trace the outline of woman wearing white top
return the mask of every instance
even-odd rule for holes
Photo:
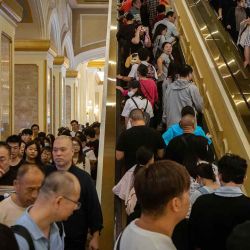
[[[82,148],[82,144],[80,140],[76,137],[73,137],[72,139],[74,152],[73,159],[73,164],[83,170],[90,174],[91,173],[90,160],[86,157],[84,156]]]
[[[132,110],[137,108],[141,109],[145,112],[149,114],[150,118],[151,118],[154,116],[152,106],[148,100],[146,99],[141,90],[139,81],[134,80],[134,81],[129,82],[129,89],[128,96],[130,97],[126,102],[123,110],[121,115],[124,117],[125,117],[125,125],[127,129],[131,127],[131,125],[129,122],[129,115]]]

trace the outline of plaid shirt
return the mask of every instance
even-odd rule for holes
[[[158,0],[146,0],[147,9],[149,14],[149,23],[151,27],[153,27],[154,21],[154,20],[157,15],[156,7],[160,4],[160,1]]]

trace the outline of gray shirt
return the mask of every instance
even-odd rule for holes
[[[171,64],[171,59],[173,60],[173,58],[171,58],[170,60],[170,55],[165,54],[167,53],[162,53],[160,57],[162,60],[162,68],[163,74],[159,77],[159,81],[163,81],[167,78],[168,74],[168,69],[170,62]]]
[[[163,102],[164,102],[163,117],[163,121],[167,123],[167,128],[173,124],[178,123],[181,119],[181,111],[183,107],[188,106],[193,106],[198,112],[202,112],[203,106],[203,100],[196,85],[193,83],[183,79],[178,79],[168,86],[165,95]]]
[[[49,239],[45,237],[45,236],[41,230],[37,225],[32,219],[27,211],[31,208],[29,207],[25,212],[22,217],[19,218],[16,222],[17,225],[21,225],[25,227],[30,233],[31,236],[33,240],[34,246],[36,250],[63,250],[64,248],[64,234],[62,238],[61,237],[59,231],[59,229],[56,224],[56,223],[51,224]],[[16,239],[20,250],[29,250],[29,246],[27,241],[21,236],[17,234],[15,234]]]

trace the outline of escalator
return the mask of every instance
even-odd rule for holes
[[[180,41],[181,48],[186,62],[192,66],[194,70],[194,80],[198,87],[204,99],[205,108],[204,113],[206,124],[212,136],[215,150],[218,158],[229,151],[242,156],[250,162],[250,75],[249,71],[244,69],[239,50],[221,24],[217,19],[216,15],[207,0],[172,0],[172,5],[178,15],[178,28],[181,34]],[[114,200],[114,196],[111,191],[114,184],[121,174],[121,169],[115,160],[115,151],[116,139],[120,133],[120,97],[116,93],[116,76],[118,64],[118,50],[116,41],[117,21],[116,1],[109,1],[109,7],[108,26],[106,44],[106,58],[101,127],[97,184],[98,193],[102,206],[104,218],[104,225],[105,229],[102,234],[100,248],[103,249],[112,249],[114,240],[121,230],[125,223],[122,204],[118,199]],[[250,181],[248,181],[245,187],[247,192],[250,193]]]
[[[204,115],[209,130],[212,135],[215,149],[218,157],[226,153],[231,152],[242,156],[250,162],[250,71],[243,68],[243,60],[239,48],[235,45],[230,36],[223,27],[220,21],[218,21],[215,11],[212,9],[207,0],[180,0],[171,2],[178,16],[178,27],[181,33],[180,42],[181,46],[186,62],[194,67],[194,79],[204,99],[205,105]],[[250,181],[245,186],[247,192],[250,192]]]

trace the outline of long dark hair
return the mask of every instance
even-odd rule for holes
[[[80,147],[80,150],[78,154],[78,158],[76,163],[83,163],[81,162],[85,163],[85,158],[83,152],[82,144],[79,138],[75,137],[73,137],[72,140],[73,143],[74,141],[77,142]]]
[[[168,28],[167,27],[167,26],[163,24],[161,24],[157,25],[157,26],[154,33],[153,37],[152,41],[153,39],[153,43],[154,42],[158,35],[161,35],[162,31]]]
[[[143,167],[151,160],[154,155],[153,151],[152,150],[145,147],[146,146],[141,146],[141,148],[140,146],[136,152],[136,160],[137,164],[134,171],[134,176],[136,175],[139,170]]]

